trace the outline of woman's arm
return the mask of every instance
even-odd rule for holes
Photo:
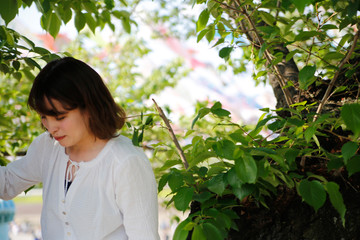
[[[159,240],[158,227],[158,212],[157,187],[154,175],[150,163],[145,155],[138,154],[140,155],[131,155],[126,159],[116,173],[116,198],[117,204],[124,218],[124,224],[126,233],[130,240]]]
[[[46,147],[44,143],[45,138],[49,136],[43,134],[38,137],[31,143],[25,156],[18,160],[13,161],[4,167],[0,167],[0,198],[7,200],[11,199],[30,187],[40,182],[42,178],[42,169],[41,159]]]

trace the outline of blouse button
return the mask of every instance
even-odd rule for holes
[[[65,200],[64,199],[60,202],[65,203]]]
[[[66,225],[69,225],[69,222],[65,222]]]
[[[64,211],[61,213],[64,215],[66,215],[66,212]]]
[[[68,234],[66,235],[71,236],[71,233],[69,232],[66,233]]]

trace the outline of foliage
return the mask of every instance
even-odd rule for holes
[[[238,217],[239,208],[258,203],[268,208],[266,199],[277,197],[277,189],[281,186],[291,189],[296,189],[298,195],[316,211],[324,205],[327,197],[338,212],[344,224],[346,209],[338,183],[334,181],[334,172],[351,176],[359,171],[358,151],[359,145],[359,117],[358,104],[345,104],[339,114],[339,107],[322,115],[322,110],[331,97],[337,94],[351,102],[357,100],[358,94],[352,95],[352,91],[358,91],[358,75],[355,70],[359,67],[358,30],[359,22],[356,12],[360,7],[359,2],[351,3],[347,1],[260,1],[235,1],[199,0],[195,2],[204,6],[196,22],[197,42],[204,38],[214,46],[223,46],[219,51],[219,56],[237,71],[245,71],[244,64],[252,61],[255,67],[253,75],[256,81],[276,81],[280,86],[288,107],[275,111],[282,114],[275,115],[267,110],[254,129],[249,130],[226,119],[225,114],[212,111],[220,105],[216,102],[213,107],[200,109],[192,124],[210,113],[222,120],[214,125],[217,130],[212,136],[209,132],[196,134],[192,139],[192,143],[184,147],[190,167],[182,170],[172,166],[159,182],[159,192],[167,183],[171,190],[172,201],[178,210],[183,211],[189,208],[189,202],[193,203],[191,214],[177,228],[174,239],[185,239],[191,229],[192,239],[225,239],[231,228],[237,230],[235,221]],[[326,147],[321,139],[333,136],[339,131],[343,133],[345,129],[353,131],[352,137],[345,135],[340,136],[343,145]],[[283,70],[289,63],[301,70],[294,71],[294,76],[286,76]],[[326,82],[326,93],[315,97],[310,88],[320,88]],[[231,56],[232,52],[240,47],[245,52],[239,60]],[[265,128],[273,133],[265,138],[260,131]],[[294,98],[290,93],[289,88],[293,88],[299,98]],[[222,125],[228,127],[219,130]]]
[[[337,119],[331,114],[324,115],[314,122],[312,117],[306,120],[301,119],[303,108],[302,104],[291,111],[297,114],[289,118],[283,118],[267,110],[260,119],[255,128],[250,129],[231,122],[229,117],[219,111],[215,112],[209,109],[222,109],[217,101],[211,108],[202,108],[197,112],[201,119],[196,121],[192,142],[184,147],[190,167],[182,170],[180,161],[168,160],[161,169],[165,172],[159,181],[159,191],[163,191],[167,183],[171,191],[171,201],[179,211],[187,211],[190,202],[197,202],[197,209],[179,225],[175,233],[174,239],[185,239],[191,229],[193,239],[225,239],[230,229],[237,229],[235,222],[238,217],[239,208],[253,205],[259,203],[266,208],[268,198],[275,198],[279,187],[284,186],[290,189],[295,189],[305,202],[314,207],[315,211],[324,205],[327,195],[344,222],[346,208],[337,183],[333,181],[332,172],[345,168],[350,175],[360,171],[357,151],[360,143],[349,140],[344,146],[341,151],[335,154],[329,152],[319,145],[318,136],[324,136],[323,130],[330,126],[335,131],[345,125],[344,120],[348,118],[347,108],[353,110],[357,108],[357,104],[345,105],[342,111],[343,118]],[[302,165],[301,160],[324,159],[327,163],[327,169],[322,167],[307,169]],[[202,133],[202,126],[212,121],[205,117],[213,118],[213,134]],[[270,135],[264,136],[265,130],[271,130]],[[360,116],[356,111],[356,119]],[[209,227],[214,231],[209,233]]]
[[[186,17],[194,26],[182,35],[189,36],[195,32],[197,41],[208,41],[211,46],[219,49],[219,57],[225,61],[220,69],[230,68],[236,73],[245,71],[247,65],[253,66],[253,79],[259,83],[268,81],[272,85],[279,104],[277,110],[261,109],[264,113],[255,126],[245,126],[231,121],[230,112],[222,108],[221,102],[209,103],[197,103],[195,116],[181,125],[187,130],[176,134],[189,167],[183,167],[184,160],[177,147],[167,135],[168,126],[162,127],[160,116],[151,108],[142,106],[152,93],[176,84],[176,80],[187,74],[178,60],[151,72],[150,76],[143,76],[136,68],[137,58],[142,58],[149,52],[142,39],[119,36],[119,41],[101,45],[101,49],[112,49],[116,46],[122,46],[122,53],[116,52],[98,64],[94,57],[98,52],[89,53],[82,50],[82,45],[72,46],[63,53],[52,53],[35,45],[32,41],[6,26],[0,26],[0,70],[6,77],[0,80],[10,85],[12,90],[1,94],[0,102],[7,107],[1,109],[0,128],[2,136],[1,153],[13,154],[29,142],[20,140],[12,141],[14,124],[23,131],[24,136],[34,136],[40,127],[32,127],[34,122],[24,104],[17,108],[14,102],[23,102],[34,76],[44,63],[70,52],[99,67],[106,79],[112,79],[108,84],[118,101],[126,107],[135,117],[128,122],[128,134],[135,144],[151,150],[155,173],[159,181],[158,191],[167,193],[170,199],[167,203],[183,213],[191,208],[190,215],[179,224],[174,234],[174,239],[186,239],[190,233],[192,239],[223,239],[228,237],[230,231],[237,230],[236,220],[242,217],[238,210],[248,207],[269,207],[269,200],[277,198],[280,189],[285,188],[294,192],[318,212],[328,198],[345,225],[346,206],[342,194],[342,184],[352,184],[337,181],[337,174],[348,180],[360,173],[359,139],[360,129],[360,106],[357,102],[359,90],[359,19],[357,15],[360,5],[359,0],[310,0],[306,1],[284,0],[266,0],[262,1],[244,0],[191,0],[189,5],[201,8],[196,21]],[[107,25],[115,31],[112,19],[120,19],[124,32],[130,32],[133,10],[140,2],[110,1],[46,1],[16,1],[5,0],[9,11],[0,10],[0,14],[6,24],[12,20],[21,6],[28,7],[34,2],[42,14],[42,27],[55,37],[62,23],[67,23],[73,16],[76,29],[80,32],[86,24],[93,33]],[[155,24],[165,23],[175,28],[174,33],[181,34],[179,15],[185,7],[172,2],[159,0],[161,8],[173,7],[169,14],[164,14],[159,10],[145,20]],[[336,144],[329,143],[327,139],[337,139]],[[241,56],[233,53],[241,51]]]

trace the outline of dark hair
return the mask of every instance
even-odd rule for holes
[[[124,110],[116,104],[108,89],[100,76],[95,70],[85,63],[71,57],[65,57],[50,62],[42,69],[35,79],[29,95],[28,105],[40,114],[56,116],[60,113],[54,106],[50,99],[54,99],[60,102],[66,110],[70,110],[78,108],[82,111],[87,111],[89,118],[89,126],[90,130],[97,138],[104,139],[109,139],[116,136],[116,132],[124,126],[126,114]],[[53,108],[49,109],[46,108],[44,99],[46,96]]]

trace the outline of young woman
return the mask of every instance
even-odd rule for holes
[[[109,91],[96,71],[83,62],[70,57],[66,57],[51,62],[44,67],[36,77],[29,96],[28,105],[40,115],[42,123],[47,131],[35,139],[31,144],[25,157],[15,161],[0,169],[0,198],[9,200],[36,183],[43,182],[43,204],[41,220],[42,236],[44,240],[71,239],[86,240],[159,239],[158,230],[157,191],[156,183],[150,163],[142,151],[132,145],[129,139],[116,133],[122,128],[125,121],[125,111],[115,103]]]

